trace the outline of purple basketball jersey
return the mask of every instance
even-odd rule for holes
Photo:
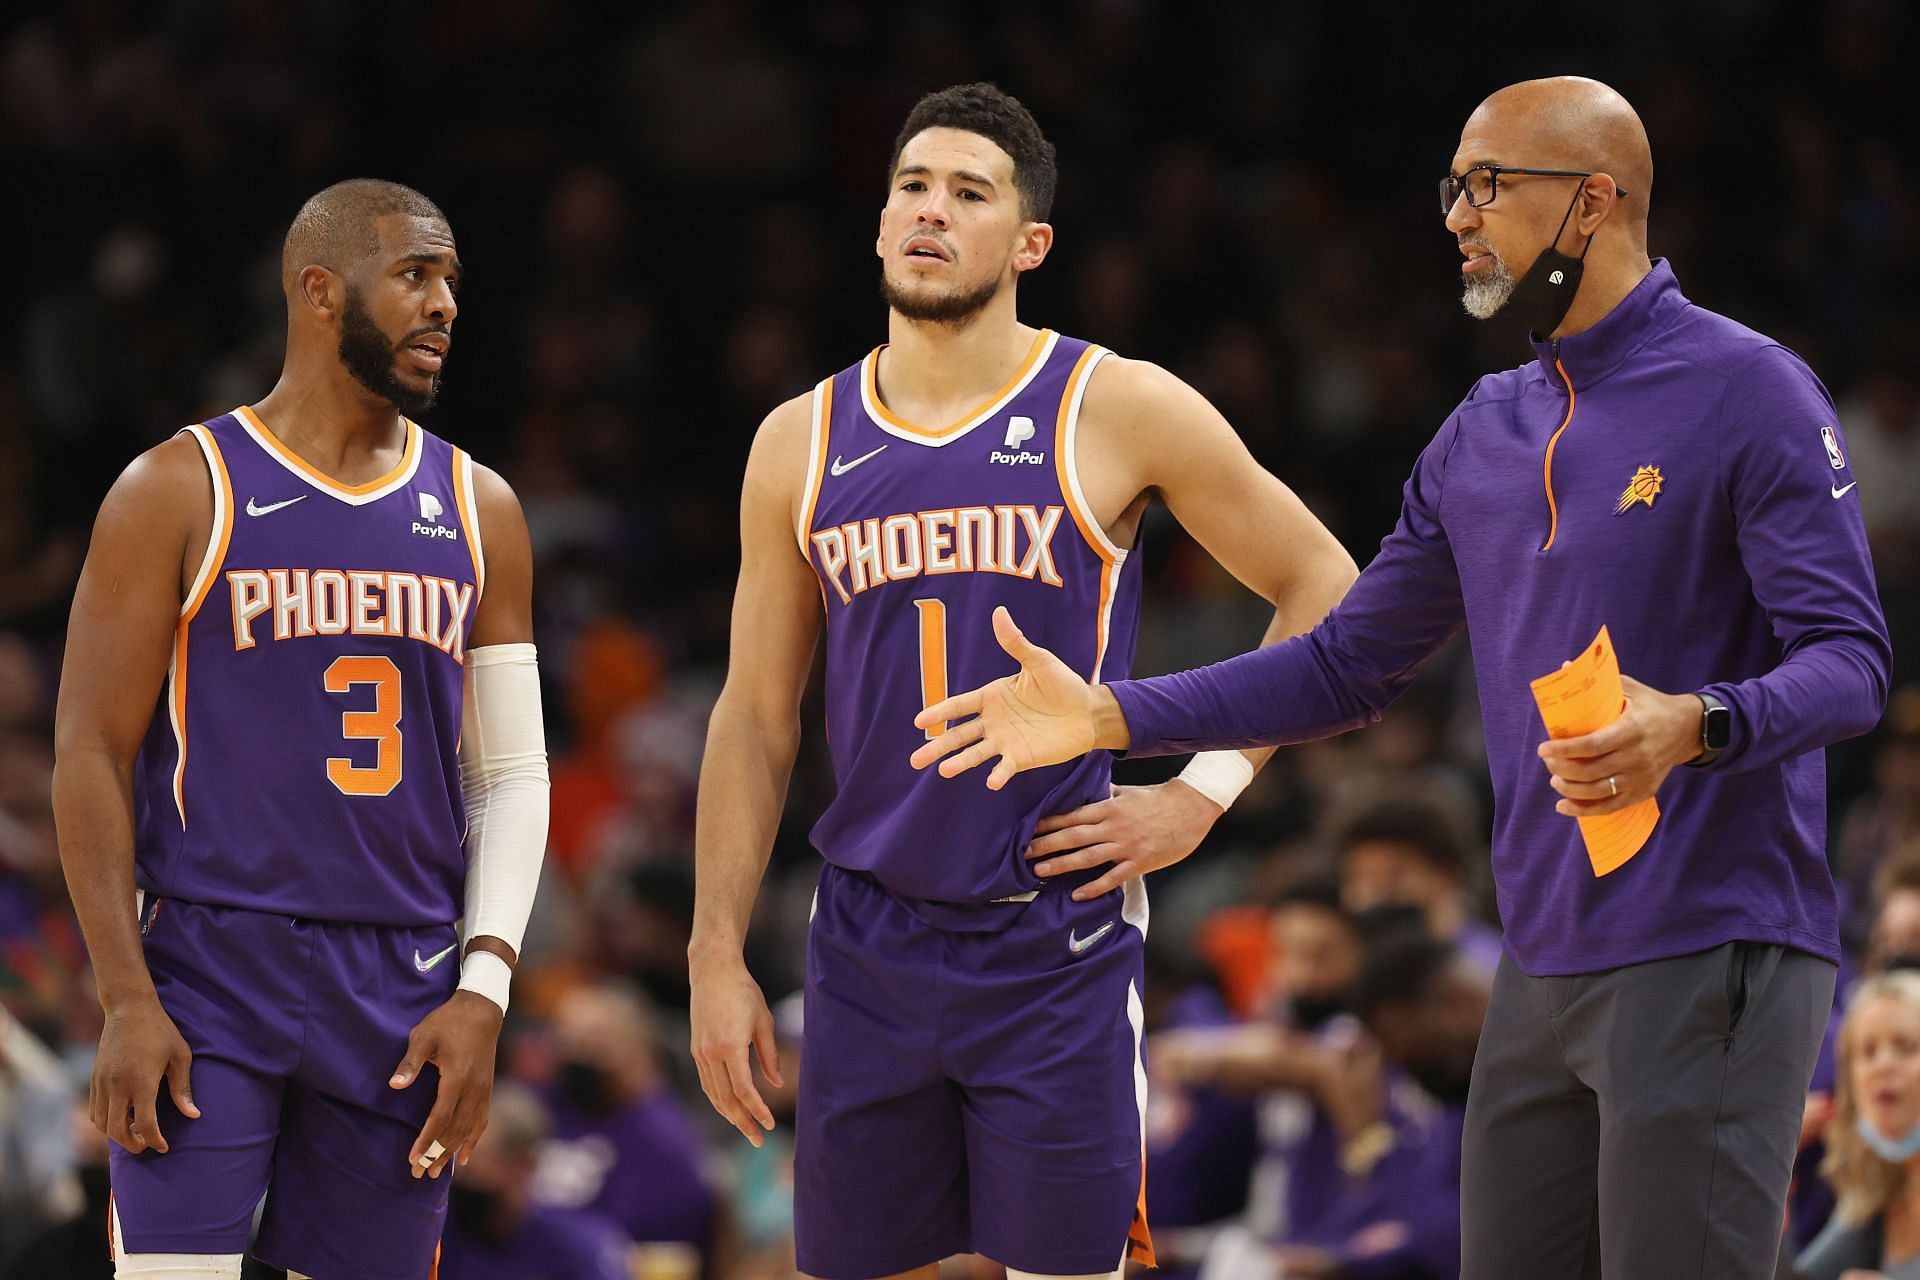
[[[925,903],[978,904],[1033,891],[1041,884],[1021,855],[1039,817],[1108,796],[1111,759],[1104,753],[1018,775],[999,793],[986,791],[978,774],[951,780],[910,767],[909,756],[927,737],[912,721],[926,705],[1017,670],[992,633],[991,612],[1004,603],[1028,636],[1094,682],[1128,675],[1140,596],[1138,558],[1111,544],[1080,493],[1073,460],[1078,414],[1089,378],[1105,349],[1044,330],[1009,384],[969,416],[938,430],[907,423],[881,404],[875,377],[879,353],[819,384],[814,393],[812,451],[799,541],[820,578],[826,613],[826,703],[837,793],[812,835],[828,862],[872,875],[893,894]]]
[[[207,555],[179,622],[166,692],[141,751],[136,789],[138,885],[155,895],[315,919],[406,926],[452,922],[462,913],[464,814],[456,753],[463,709],[465,641],[484,581],[468,456],[408,421],[405,456],[395,471],[365,485],[343,486],[304,464],[245,407],[188,429],[205,455],[215,490],[215,521]]]

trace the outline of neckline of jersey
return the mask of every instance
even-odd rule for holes
[[[313,466],[278,438],[249,405],[242,405],[235,411],[243,425],[276,461],[326,494],[357,505],[385,496],[404,484],[416,470],[421,452],[422,433],[417,423],[403,416],[408,438],[400,462],[386,474],[360,485],[347,485]]]
[[[865,359],[861,377],[862,402],[869,416],[876,424],[891,434],[928,443],[943,444],[958,438],[994,415],[1025,388],[1045,364],[1057,340],[1057,334],[1052,329],[1041,329],[1026,355],[1007,383],[968,414],[941,428],[926,428],[894,413],[881,401],[877,385],[878,358],[888,344],[877,346]]]

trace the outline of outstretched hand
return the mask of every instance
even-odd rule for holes
[[[936,735],[910,757],[913,767],[921,770],[938,761],[940,775],[950,778],[998,757],[987,779],[988,789],[1001,790],[1017,773],[1079,757],[1095,747],[1092,687],[1053,653],[1027,640],[1003,605],[993,613],[994,634],[1005,651],[1020,663],[1020,672],[930,706],[916,717],[915,725]]]

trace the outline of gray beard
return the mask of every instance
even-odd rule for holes
[[[1477,319],[1486,320],[1498,313],[1511,297],[1517,283],[1498,256],[1489,254],[1493,265],[1489,271],[1463,277],[1462,306],[1468,314]]]

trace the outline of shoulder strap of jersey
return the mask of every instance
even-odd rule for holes
[[[808,460],[796,533],[802,557],[810,559],[809,543],[814,512],[827,465],[826,459],[831,431],[834,375],[817,383],[811,396]]]

